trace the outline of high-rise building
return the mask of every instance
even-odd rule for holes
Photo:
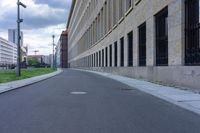
[[[18,38],[17,40],[18,36],[17,29],[9,29],[8,32],[8,39],[9,41],[14,43],[17,44],[17,42]],[[23,33],[21,30],[20,34],[21,38],[20,43],[21,48],[23,45]]]
[[[135,78],[142,78],[147,80],[184,86],[186,86],[199,89],[200,83],[200,38],[200,0],[85,0],[80,1],[74,0],[73,1],[67,25],[69,31],[68,36],[68,44],[69,62],[71,67],[76,67],[120,74]]]
[[[8,29],[8,39],[11,43],[12,42],[17,45],[18,41],[17,43],[18,40],[17,29]],[[26,61],[28,51],[28,47],[23,45],[24,37],[22,30],[20,33],[21,38],[20,43],[20,44],[22,52],[22,60],[23,62]]]

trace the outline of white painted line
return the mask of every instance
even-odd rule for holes
[[[86,92],[70,92],[70,94],[77,95],[84,95],[88,93]]]

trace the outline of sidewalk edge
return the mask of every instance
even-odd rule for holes
[[[54,72],[43,75],[37,76],[31,78],[19,80],[18,81],[14,81],[6,83],[4,83],[0,84],[0,94],[1,94],[11,91],[27,86],[43,81],[53,77],[63,72],[64,71],[60,69]],[[4,86],[7,85],[10,87],[4,87],[6,88],[1,89],[2,86]],[[19,84],[19,85],[14,85],[15,83],[17,84],[18,82]],[[22,81],[25,83],[21,83],[21,84],[19,83],[22,82]]]

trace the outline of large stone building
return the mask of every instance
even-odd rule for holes
[[[75,67],[113,73],[136,78],[142,78],[147,80],[190,87],[200,89],[200,33],[200,16],[200,4],[199,0],[73,0],[72,6],[67,25],[69,32],[68,36],[69,54],[69,62],[71,67]]]

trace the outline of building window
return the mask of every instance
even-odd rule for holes
[[[99,51],[99,67],[101,67],[101,51]]]
[[[123,36],[120,40],[120,66],[123,67],[124,65],[124,40]]]
[[[90,67],[90,56],[87,57],[88,63],[88,67]]]
[[[103,18],[104,22],[103,27],[104,25],[104,35],[108,32],[108,28],[107,19],[107,12],[108,14],[107,6],[107,2],[105,2],[104,7],[104,17]]]
[[[112,67],[112,43],[109,47],[110,52],[109,50],[110,54],[110,57],[109,55],[110,59],[110,67]]]
[[[104,49],[102,49],[102,67],[104,67]]]
[[[121,19],[123,17],[124,13],[124,0],[119,0],[119,19]]]
[[[200,65],[200,1],[198,0],[186,0],[185,5],[186,12],[185,15],[185,30],[186,28],[185,33],[185,64],[188,65]]]
[[[90,61],[89,66],[90,68],[92,64],[91,62],[92,62],[91,58],[91,54],[89,57],[89,63]]]
[[[156,65],[159,66],[167,66],[168,64],[168,8],[166,7],[155,16],[156,18]]]
[[[146,23],[142,23],[144,24],[140,25],[138,31],[139,29],[139,66],[146,66]]]
[[[115,0],[113,0],[113,25],[114,27],[117,22],[117,10],[118,12],[117,7],[117,1]]]
[[[93,60],[94,62],[93,58],[93,54],[91,55],[92,57],[91,67],[95,67],[92,65],[94,64]]]
[[[97,42],[100,38],[101,27],[99,26],[101,26],[100,17],[101,17],[99,12],[97,19]],[[101,13],[101,15],[102,15],[102,14]]]
[[[96,52],[96,67],[98,67],[98,52]]]
[[[104,34],[104,12],[105,8],[103,8],[101,9],[101,13],[100,18],[101,16],[100,23],[101,23],[100,26],[101,27],[100,38],[102,38]]]
[[[85,58],[86,62],[85,67],[89,67],[89,60],[88,56],[86,57]]]
[[[93,60],[94,58],[94,62],[93,66],[96,67],[96,57],[95,52],[93,56],[94,56]]]
[[[126,0],[126,11],[128,11],[132,6],[132,0]]]
[[[105,58],[105,66],[108,67],[108,47],[106,47],[105,52],[106,57]]]
[[[118,51],[117,40],[114,44],[114,59],[115,65],[114,63],[115,67],[117,67],[118,61],[118,57],[117,59],[118,55]]]
[[[112,14],[111,2],[112,4],[111,0],[106,1],[108,2],[108,31],[111,30],[112,26],[112,17],[109,17],[113,15]]]
[[[133,66],[133,34],[132,30],[129,34],[128,32],[128,64],[129,68],[131,66]]]
[[[88,66],[86,67],[90,67],[90,56],[87,57],[88,62]]]

